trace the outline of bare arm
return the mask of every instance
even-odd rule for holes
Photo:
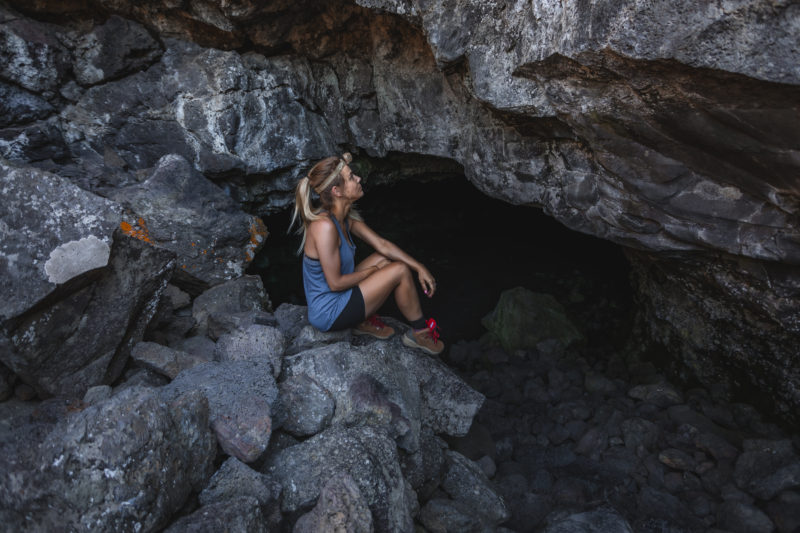
[[[322,219],[309,224],[307,242],[305,250],[310,257],[317,254],[326,280],[332,291],[343,291],[355,286],[377,270],[377,266],[348,274],[341,274],[341,260],[339,252],[339,236],[333,222],[328,219]]]
[[[394,261],[401,261],[405,263],[413,270],[417,273],[421,285],[426,295],[432,297],[436,289],[436,285],[435,280],[432,275],[424,265],[412,257],[392,242],[380,236],[375,232],[364,222],[351,220],[351,232],[363,240],[375,249],[380,254]]]

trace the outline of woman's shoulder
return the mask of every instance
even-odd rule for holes
[[[324,216],[313,221],[309,223],[308,230],[315,235],[318,234],[336,233],[336,228],[333,222],[330,217]]]

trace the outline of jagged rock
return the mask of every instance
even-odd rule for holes
[[[41,23],[22,16],[3,6],[0,10],[0,77],[33,92],[40,93],[47,91],[54,91],[69,70],[69,53],[58,40],[59,27],[51,24]]]
[[[442,481],[442,488],[455,500],[465,504],[472,509],[472,513],[480,516],[490,524],[498,525],[511,517],[502,498],[497,492],[478,465],[456,452],[447,450],[445,454],[447,462],[446,472]]]
[[[178,265],[184,275],[210,285],[215,285],[243,274],[244,270],[264,243],[268,232],[260,219],[242,212],[233,200],[196,170],[181,155],[169,154],[159,159],[148,179],[142,183],[109,191],[107,195],[127,208],[131,214],[123,217],[123,230],[139,238],[175,252],[178,257]]]
[[[164,531],[170,533],[215,533],[221,531],[232,531],[244,533],[263,533],[268,531],[267,524],[259,506],[259,502],[255,498],[248,496],[240,496],[225,501],[205,505],[191,514],[181,518]]]
[[[256,499],[259,505],[263,507],[277,501],[282,487],[267,476],[252,469],[234,457],[229,457],[212,477],[198,497],[201,504],[207,506],[215,503],[219,503],[239,497],[250,497]]]
[[[282,486],[281,507],[284,512],[292,512],[311,505],[318,497],[325,483],[339,472],[348,472],[355,481],[371,512],[376,531],[403,532],[413,530],[411,510],[414,504],[409,501],[398,460],[395,442],[378,429],[365,426],[353,428],[333,427],[297,445],[283,450],[269,458],[262,471],[274,477]]]
[[[293,533],[314,533],[322,531],[338,531],[350,533],[370,533],[374,531],[373,519],[368,505],[352,477],[346,473],[340,473],[333,476],[323,487],[316,505],[310,512],[300,517],[293,528]]]
[[[459,501],[443,499],[430,499],[420,511],[419,519],[423,526],[432,533],[487,533],[496,530],[488,524],[483,523],[480,516],[474,515],[475,509],[467,504]]]
[[[274,418],[278,427],[296,437],[304,437],[313,435],[321,431],[330,424],[336,405],[331,394],[306,374],[298,374],[289,377],[280,383]]]
[[[267,447],[272,432],[271,408],[277,396],[278,390],[269,366],[264,364],[250,361],[230,361],[218,363],[204,363],[183,371],[165,389],[165,394],[171,397],[179,396],[189,390],[200,390],[208,400],[211,426],[216,434],[221,448],[227,453],[244,462],[252,462],[261,456]]]
[[[410,483],[413,489],[424,492],[423,487],[439,487],[445,469],[445,458],[443,449],[447,448],[447,443],[432,433],[430,429],[423,428],[420,443],[420,449],[413,453],[404,454],[401,458],[401,466],[404,478]]]
[[[661,451],[658,456],[659,461],[671,468],[684,471],[693,471],[697,465],[696,460],[685,452],[672,448]]]
[[[379,425],[410,422],[408,432],[404,433],[394,426],[392,434],[403,435],[398,443],[405,449],[412,452],[419,448],[420,424],[431,428],[434,432],[460,436],[466,433],[475,414],[483,401],[483,396],[478,394],[440,362],[403,346],[398,338],[362,347],[341,343],[324,346],[284,358],[284,370],[286,377],[306,373],[334,396],[337,406],[333,424],[345,417],[346,413],[340,412],[338,405],[348,405],[348,396],[355,380],[361,376],[369,376],[385,389],[384,398],[399,408],[399,418],[395,416],[375,420]]]
[[[216,446],[208,425],[208,406],[201,393],[191,392],[167,402],[153,389],[131,388],[103,402],[68,415],[59,422],[43,429],[41,425],[18,429],[11,439],[0,440],[1,452],[0,516],[6,528],[19,531],[61,530],[65,525],[104,530],[152,530],[165,526],[171,515],[181,507],[191,491],[199,489],[211,473]]]
[[[208,329],[207,333],[210,338],[216,340],[223,335],[233,332],[238,329],[245,329],[254,324],[277,327],[279,323],[272,313],[261,311],[247,311],[238,313],[209,313],[207,320]]]
[[[544,533],[632,533],[633,530],[628,523],[618,512],[611,508],[603,507],[592,511],[571,514],[563,518],[560,518],[548,524],[543,530]]]
[[[83,398],[83,402],[88,405],[94,405],[102,402],[111,397],[112,393],[111,387],[107,385],[99,385],[94,387],[89,388]]]
[[[260,361],[270,366],[275,377],[279,376],[281,371],[282,358],[285,348],[285,339],[282,333],[276,327],[254,324],[244,329],[223,335],[217,339],[215,351],[216,359],[222,361],[233,361],[237,360],[254,361]]]
[[[775,525],[777,529],[780,533],[792,532],[797,530],[800,526],[800,513],[796,510],[800,509],[800,493],[792,491],[786,491],[771,501],[766,504],[766,511],[770,519]]]
[[[660,432],[659,426],[650,421],[637,417],[628,419],[621,423],[621,429],[625,446],[630,449],[636,450],[641,445],[646,449],[650,449],[657,443]]]
[[[176,340],[170,347],[175,350],[184,352],[193,357],[209,361],[214,359],[216,348],[216,343],[207,337],[199,335],[196,335]]]
[[[212,314],[233,314],[251,311],[266,311],[271,305],[260,277],[245,275],[218,285],[207,290],[195,298],[192,307],[192,314],[196,322],[196,331],[200,334],[205,334],[208,327],[208,317]]]
[[[768,533],[774,531],[775,527],[767,515],[757,507],[740,502],[732,501],[726,501],[721,504],[717,513],[717,523],[720,528],[735,533]]]
[[[683,398],[680,392],[672,385],[664,382],[655,384],[645,385],[638,385],[632,388],[628,391],[628,395],[632,398],[653,403],[660,407],[666,407],[683,403]]]
[[[775,441],[759,440],[744,440],[744,452],[737,459],[734,472],[734,478],[738,487],[763,500],[769,500],[782,491],[800,486],[800,458],[795,454],[790,440]]]
[[[565,315],[565,310],[551,295],[535,293],[522,287],[516,287],[502,293],[495,309],[481,321],[483,325],[500,344],[506,352],[512,353],[518,350],[535,348],[540,342],[551,339],[558,340],[565,347],[579,341],[583,338],[580,333]]]
[[[35,94],[9,84],[0,81],[0,128],[4,128],[11,125],[25,123],[44,118],[54,112],[54,108],[45,100]]]
[[[275,317],[278,322],[278,328],[286,335],[288,345],[287,354],[295,354],[322,344],[332,344],[340,342],[348,342],[353,338],[350,329],[331,332],[322,332],[309,324],[308,319],[307,307],[285,303],[276,308]]]
[[[169,378],[173,379],[182,371],[195,366],[199,364],[211,361],[211,359],[202,357],[171,349],[165,346],[151,342],[139,342],[133,348],[131,352],[131,358],[144,367],[160,373]]]
[[[159,45],[143,26],[117,16],[112,16],[103,24],[80,36],[75,44],[73,71],[77,81],[83,85],[92,85],[142,69],[158,59],[161,53]]]

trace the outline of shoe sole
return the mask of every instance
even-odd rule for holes
[[[366,336],[370,336],[376,338],[380,340],[385,340],[389,338],[394,335],[395,331],[389,334],[384,336],[380,336],[376,334],[359,330],[355,328],[352,329],[353,334],[357,335]]]
[[[434,351],[424,346],[417,343],[406,335],[402,335],[402,341],[406,346],[419,349],[431,355],[439,355],[443,350],[438,351]]]

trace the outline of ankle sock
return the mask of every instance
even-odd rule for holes
[[[426,327],[426,323],[424,317],[421,317],[420,319],[409,322],[413,330],[418,330],[422,329]]]

